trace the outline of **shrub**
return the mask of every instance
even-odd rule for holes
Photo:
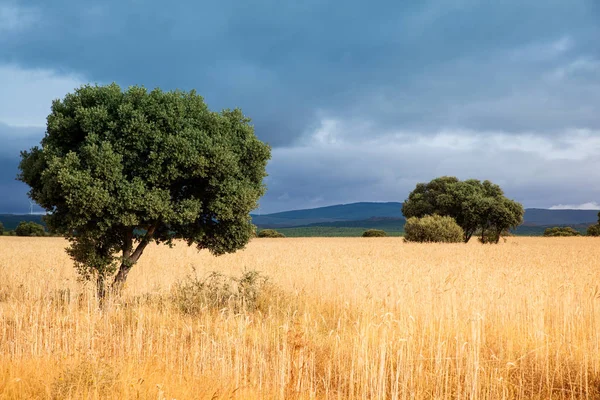
[[[4,225],[3,226],[2,222],[0,222],[0,236],[4,234],[5,230]]]
[[[228,308],[234,312],[249,311],[255,310],[259,305],[259,301],[267,285],[268,278],[255,271],[245,271],[240,278],[224,275],[218,272],[212,272],[202,279],[197,277],[194,269],[194,276],[189,276],[183,281],[175,284],[172,296],[174,302],[181,312],[188,314],[197,314],[206,309],[221,309]]]
[[[446,216],[433,215],[420,218],[414,217],[408,219],[404,227],[405,233],[404,237],[406,241],[419,242],[437,242],[454,243],[463,242],[464,234],[463,230],[456,222],[453,218]]]
[[[259,232],[258,235],[259,238],[285,238],[285,235],[273,229],[264,229]]]
[[[548,237],[557,237],[576,236],[580,236],[581,234],[580,232],[571,227],[552,227],[554,228],[549,228],[545,229],[543,236]]]
[[[385,231],[376,229],[369,229],[364,232],[363,231],[362,237],[386,237],[387,235],[387,233]]]
[[[600,224],[596,224],[588,227],[587,230],[586,235],[588,236],[592,236],[596,237],[600,236]]]
[[[30,222],[21,221],[15,230],[16,236],[45,236],[46,234],[45,230],[43,226],[34,222],[28,221]]]

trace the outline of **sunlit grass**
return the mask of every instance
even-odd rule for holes
[[[244,251],[216,258],[179,243],[174,249],[150,246],[130,275],[123,298],[109,300],[105,311],[99,311],[92,290],[79,284],[71,263],[63,250],[66,242],[60,239],[0,237],[0,398],[83,398],[154,399],[299,398],[410,399],[497,399],[600,398],[600,240],[589,238],[513,238],[497,246],[477,244],[407,244],[400,238],[254,239]],[[204,306],[185,313],[176,294],[177,282],[186,282],[194,266],[200,279],[213,270],[239,278],[245,271],[256,270],[269,278],[254,307]]]

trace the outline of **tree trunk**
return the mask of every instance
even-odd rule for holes
[[[139,259],[143,253],[144,250],[152,238],[157,226],[155,225],[148,229],[147,233],[140,242],[135,250],[132,253],[133,247],[133,231],[128,232],[124,242],[123,250],[123,257],[122,262],[111,286],[112,293],[120,294],[123,288],[128,275],[133,266]]]
[[[471,238],[473,233],[471,232],[465,232],[464,243],[468,243]]]
[[[106,295],[105,275],[99,273],[96,280],[97,297],[101,308],[103,307],[104,302]]]

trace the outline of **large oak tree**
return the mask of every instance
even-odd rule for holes
[[[271,149],[256,137],[249,119],[238,109],[212,112],[196,92],[149,90],[142,87],[133,87],[123,90],[115,84],[104,86],[86,85],[54,102],[47,120],[47,132],[40,145],[22,153],[19,179],[31,186],[29,196],[49,212],[46,222],[51,230],[65,234],[71,243],[68,252],[74,260],[79,271],[84,277],[97,279],[99,296],[103,298],[106,285],[113,276],[112,287],[117,290],[121,289],[129,272],[151,241],[171,245],[176,238],[218,255],[235,251],[245,246],[256,230],[249,215],[265,191],[263,181]]]

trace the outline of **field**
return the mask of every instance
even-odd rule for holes
[[[67,242],[59,238],[32,238],[0,237],[0,399],[231,399],[302,399],[306,398],[367,399],[541,399],[600,398],[600,241],[593,238],[511,238],[497,246],[470,244],[427,245],[403,243],[401,238],[342,238],[254,239],[244,251],[216,258],[179,243],[174,249],[150,246],[131,274],[123,298],[109,300],[101,312],[90,288],[81,286],[63,249]],[[211,292],[236,293],[230,288],[208,288],[192,276],[205,277],[211,270],[238,277],[254,269],[268,277],[267,284],[249,283],[252,292],[211,303]]]

